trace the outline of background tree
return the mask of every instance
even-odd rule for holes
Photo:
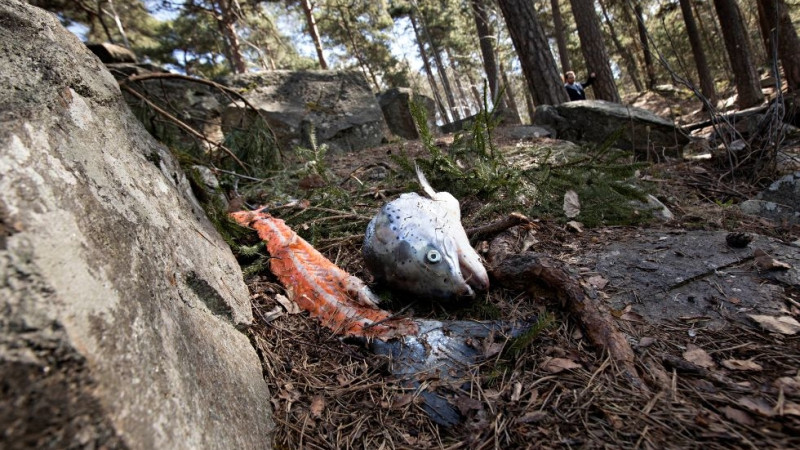
[[[761,14],[769,32],[769,48],[777,48],[777,54],[783,67],[788,90],[792,92],[800,92],[800,40],[791,20],[786,3],[782,0],[758,0]]]
[[[548,104],[554,105],[567,101],[567,95],[557,69],[544,32],[531,2],[527,0],[497,0],[503,15],[523,70],[527,83],[535,104],[540,105]]]
[[[689,0],[679,0],[687,35],[689,40],[697,71],[701,92],[706,99],[714,106],[717,100],[712,76],[705,56],[705,52],[702,47],[701,40],[694,18]]]
[[[554,36],[557,45],[562,74],[572,70],[569,57],[569,52],[567,48],[567,39],[566,39],[564,23],[562,18],[559,0],[551,0],[551,5],[554,29]]]
[[[594,8],[593,0],[570,0],[580,39],[582,53],[587,64],[587,71],[596,73],[597,78],[592,88],[596,98],[619,103],[620,99],[609,63],[609,57],[604,42],[603,35],[600,28],[599,20]]]
[[[760,81],[754,65],[750,43],[744,27],[741,13],[735,0],[713,0],[717,12],[725,44],[731,63],[738,96],[738,103],[740,108],[748,108],[759,104],[763,101],[764,97],[760,87]]]

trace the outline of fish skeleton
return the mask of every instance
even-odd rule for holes
[[[367,267],[377,280],[386,282],[387,286],[430,298],[447,298],[473,295],[475,290],[486,290],[489,286],[489,278],[478,254],[471,246],[461,223],[460,204],[449,192],[436,192],[430,185],[422,172],[417,168],[418,179],[427,197],[412,193],[407,193],[384,205],[368,225],[362,249],[362,253]]]
[[[270,269],[286,289],[289,298],[310,315],[337,334],[359,339],[373,352],[389,359],[389,369],[405,387],[418,390],[423,400],[423,408],[435,422],[445,426],[456,425],[462,417],[450,399],[458,389],[449,386],[468,381],[473,366],[485,359],[482,342],[487,340],[492,342],[518,336],[530,328],[530,324],[501,321],[441,321],[397,316],[377,306],[377,298],[363,281],[335,265],[299,236],[281,220],[271,216],[265,209],[253,211],[241,211],[230,214],[239,225],[254,228],[265,243],[270,256]],[[429,383],[433,379],[440,379],[440,383]]]

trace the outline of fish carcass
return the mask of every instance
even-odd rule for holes
[[[448,427],[459,422],[461,416],[448,399],[468,377],[468,373],[484,358],[482,341],[496,341],[519,335],[530,327],[527,323],[428,320],[396,316],[378,307],[375,296],[363,282],[335,265],[294,232],[281,220],[273,217],[264,210],[236,212],[230,215],[241,225],[254,228],[265,243],[270,256],[270,269],[283,285],[292,301],[327,327],[339,334],[360,339],[373,353],[390,358],[390,369],[403,385],[420,390],[424,409],[435,422]],[[424,389],[419,380],[438,378],[452,386],[433,387],[429,384]]]
[[[427,197],[412,193],[407,193],[384,205],[368,225],[362,249],[362,253],[367,267],[376,279],[384,282],[390,287],[428,298],[447,298],[473,295],[476,290],[481,291],[489,288],[489,279],[480,257],[470,244],[461,222],[460,204],[449,192],[435,192],[421,171],[417,168],[418,179]]]

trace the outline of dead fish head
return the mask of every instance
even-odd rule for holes
[[[384,281],[391,287],[430,298],[445,298],[474,295],[475,290],[486,290],[489,286],[488,274],[482,264],[479,256],[472,247],[461,224],[459,202],[447,192],[434,192],[420,174],[423,186],[431,199],[414,194],[405,194],[384,206],[368,225],[363,248],[363,254],[368,268],[377,279]]]

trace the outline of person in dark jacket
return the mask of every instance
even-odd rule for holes
[[[572,70],[565,73],[565,81],[564,87],[566,90],[571,101],[580,100],[586,100],[585,88],[590,86],[595,81],[596,77],[594,72],[591,73],[586,82],[575,82],[575,74]]]

